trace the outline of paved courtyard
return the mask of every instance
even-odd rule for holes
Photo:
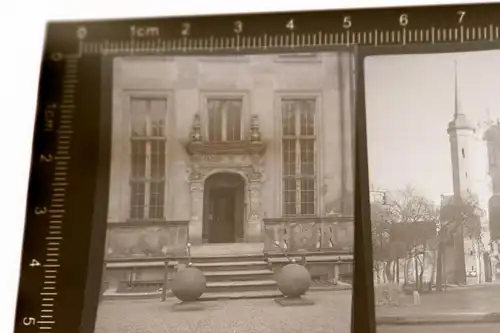
[[[428,326],[404,326],[400,325],[392,326],[381,326],[377,327],[377,333],[424,333],[428,332],[445,333],[489,333],[500,332],[500,324],[496,323],[491,323],[487,324],[450,325]]]
[[[308,293],[308,298],[316,303],[310,306],[282,307],[270,299],[237,300],[210,302],[203,302],[205,309],[201,311],[172,311],[172,305],[179,303],[173,298],[164,303],[157,300],[115,301],[105,301],[99,306],[95,333],[234,333],[238,332],[249,333],[321,333],[325,332],[338,333],[349,333],[351,317],[351,291],[346,291]],[[421,305],[411,305],[411,297],[402,297],[400,306],[376,306],[377,317],[426,317],[450,314],[470,315],[487,312],[500,312],[500,283],[474,287],[460,288],[441,293],[421,295]],[[438,325],[440,332],[455,333],[469,331],[471,326],[475,332],[500,331],[500,322],[491,324],[459,325]],[[397,325],[395,326],[378,326],[378,333],[408,333],[428,331],[427,326]]]
[[[482,285],[451,289],[445,292],[426,294],[421,295],[421,305],[412,305],[413,300],[412,296],[401,297],[400,306],[378,306],[376,309],[377,316],[400,316],[405,317],[457,313],[466,314],[496,312],[500,312],[500,283],[491,283]]]
[[[99,309],[94,333],[233,333],[237,332],[254,333],[349,333],[351,318],[351,291],[336,291],[334,292],[313,292],[308,295],[308,299],[316,301],[314,305],[303,306],[283,307],[277,304],[271,299],[236,300],[211,302],[203,302],[207,308],[202,311],[172,311],[171,306],[177,302],[173,299],[163,303],[157,300],[107,301],[102,302]]]

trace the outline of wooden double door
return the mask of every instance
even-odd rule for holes
[[[203,239],[205,243],[229,243],[240,242],[244,240],[244,230],[245,194],[244,196],[245,183],[242,177],[236,174],[231,174],[224,173],[211,176],[206,182],[204,192],[204,204]]]

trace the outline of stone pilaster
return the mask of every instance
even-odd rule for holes
[[[246,232],[246,238],[245,236],[247,242],[263,242],[263,229],[261,197],[261,188],[262,184],[260,179],[256,179],[254,180],[249,180],[249,194],[250,198],[249,211],[250,211],[247,223]]]
[[[189,242],[194,245],[202,243],[203,219],[203,202],[204,186],[203,181],[198,180],[196,181],[191,181],[189,185],[190,185],[191,204],[190,211],[189,238]]]

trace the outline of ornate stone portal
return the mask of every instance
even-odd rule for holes
[[[190,164],[187,170],[187,180],[190,186],[191,200],[191,216],[189,228],[189,239],[192,244],[201,244],[203,231],[204,188],[206,179],[213,174],[225,172],[237,173],[245,179],[245,211],[244,238],[245,242],[261,242],[263,238],[263,229],[261,199],[261,189],[264,178],[263,156],[266,147],[261,138],[258,119],[256,115],[252,115],[249,139],[244,141],[210,142],[204,140],[201,129],[200,116],[196,114],[193,122],[190,139],[186,146],[186,150],[190,157]]]

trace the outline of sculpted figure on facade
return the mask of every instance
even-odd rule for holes
[[[191,134],[191,142],[194,143],[201,143],[202,139],[201,128],[201,123],[200,116],[199,114],[195,114],[192,127]]]
[[[188,183],[196,182],[200,182],[203,180],[204,176],[200,169],[196,163],[191,163],[193,164],[186,168],[187,178]]]
[[[258,143],[261,142],[261,137],[259,120],[257,115],[252,115],[251,119],[250,134],[250,142],[254,143]]]

